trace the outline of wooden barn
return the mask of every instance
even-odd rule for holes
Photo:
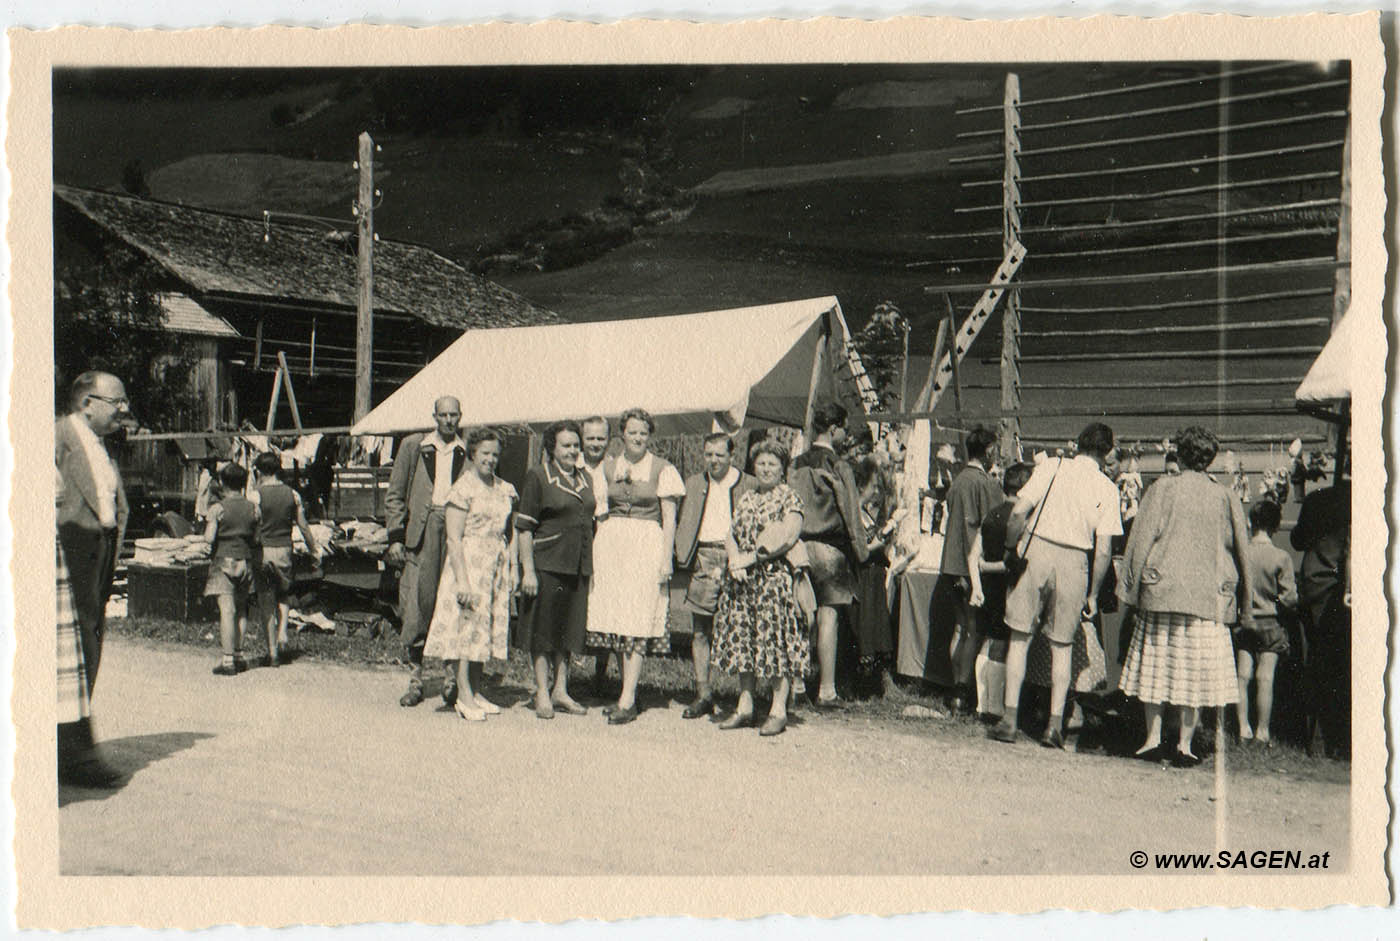
[[[80,268],[116,249],[131,252],[149,265],[168,328],[187,334],[203,347],[197,379],[203,414],[190,430],[202,430],[248,418],[261,426],[266,418],[279,352],[287,361],[303,423],[308,426],[348,425],[352,419],[356,322],[356,247],[354,230],[276,217],[264,220],[123,195],[58,185],[54,187],[55,266]],[[385,239],[376,242],[374,254],[374,402],[380,401],[468,329],[560,323],[562,318],[479,276],[425,246]],[[276,425],[290,428],[292,415],[283,395]]]
[[[198,352],[191,380],[198,394],[198,412],[170,431],[230,430],[245,421],[265,427],[280,355],[286,364],[304,427],[349,426],[353,417],[357,287],[355,234],[324,224],[276,217],[264,220],[130,196],[59,185],[54,186],[55,291],[119,273],[118,279],[150,292],[162,310],[164,329],[180,333]],[[386,239],[376,242],[373,265],[374,309],[373,402],[385,397],[469,329],[561,323],[564,319],[477,275],[427,247]],[[129,483],[139,494],[163,501],[187,499],[192,490],[192,466],[178,457],[198,457],[203,441],[132,442],[121,457]],[[274,425],[280,429],[294,426],[287,394],[280,394]]]

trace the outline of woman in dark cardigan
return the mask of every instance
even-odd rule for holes
[[[540,719],[554,718],[556,708],[574,716],[588,712],[568,694],[567,685],[570,655],[582,652],[586,631],[594,520],[594,498],[588,474],[577,469],[582,434],[576,421],[552,423],[544,433],[545,462],[530,469],[522,487],[516,519],[523,605],[518,624],[517,645],[531,653],[537,680],[535,711]],[[552,693],[550,679],[551,660],[554,670]]]

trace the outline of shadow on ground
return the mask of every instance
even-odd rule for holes
[[[59,806],[91,800],[102,800],[118,792],[138,773],[147,767],[176,753],[193,747],[196,742],[213,737],[212,733],[198,732],[167,732],[132,736],[99,742],[103,760],[124,774],[122,785],[110,790],[78,787],[59,784]]]

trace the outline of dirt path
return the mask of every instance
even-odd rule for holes
[[[679,706],[651,709],[630,727],[608,728],[599,714],[541,722],[523,704],[484,724],[463,722],[433,699],[412,710],[396,706],[404,674],[305,661],[222,680],[212,677],[208,653],[114,636],[105,652],[96,708],[98,729],[113,762],[134,772],[125,787],[112,794],[64,789],[60,814],[61,867],[64,874],[249,875],[916,873],[1127,873],[1131,850],[1211,852],[1215,822],[1210,773],[1161,770],[1125,760],[906,734],[877,723],[839,722],[812,716],[773,741],[681,719]],[[1231,781],[1229,846],[1332,851],[1332,866],[1345,865],[1348,794],[1345,785],[1255,776]],[[551,866],[539,842],[552,826],[568,834]],[[822,806],[834,832],[821,832]]]

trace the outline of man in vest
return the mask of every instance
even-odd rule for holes
[[[128,518],[128,507],[118,469],[102,439],[114,433],[131,412],[122,380],[105,372],[89,371],[76,378],[70,392],[70,413],[55,423],[55,459],[59,487],[56,506],[57,537],[70,577],[73,614],[77,624],[85,678],[84,703],[90,702],[100,662],[105,622],[105,608],[111,592],[117,556]],[[58,726],[58,774],[60,782],[79,786],[109,788],[118,785],[122,774],[103,762],[94,743],[87,709],[61,714]]]
[[[435,402],[433,417],[437,428],[432,434],[412,434],[403,441],[394,460],[385,500],[389,546],[385,558],[390,565],[402,565],[400,580],[401,631],[411,668],[409,688],[400,699],[400,706],[410,707],[421,703],[424,697],[422,673],[423,650],[436,601],[437,590],[445,558],[445,505],[451,488],[467,466],[466,448],[459,432],[461,409],[458,399],[446,395]],[[455,704],[457,691],[455,663],[446,662],[442,698],[449,707]]]
[[[714,707],[709,679],[709,663],[714,614],[727,561],[725,541],[731,529],[733,508],[742,494],[756,486],[755,479],[732,465],[733,441],[727,433],[717,432],[704,438],[705,471],[687,479],[676,532],[675,555],[678,569],[691,571],[684,604],[691,614],[692,632],[691,649],[696,681],[696,698],[682,713],[683,718],[690,719],[712,714]]]

